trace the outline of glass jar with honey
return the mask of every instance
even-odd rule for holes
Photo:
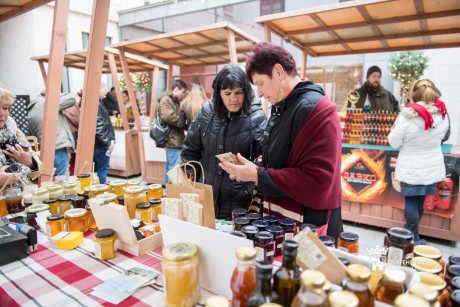
[[[89,228],[88,222],[87,219],[87,210],[85,209],[78,208],[76,209],[72,209],[68,210],[65,214],[65,218],[67,222],[68,227],[68,231],[79,231],[85,233]]]
[[[301,283],[301,288],[297,293],[290,307],[316,306],[327,306],[327,298],[326,294],[323,289],[326,279],[325,275],[321,272],[316,270],[306,270],[301,273],[300,277]]]
[[[32,191],[32,200],[33,204],[39,203],[43,203],[43,200],[49,198],[49,194],[47,189],[45,188],[38,188]]]
[[[337,247],[340,250],[347,252],[351,254],[358,254],[359,252],[359,237],[356,233],[350,232],[343,232],[339,235]]]
[[[56,199],[60,196],[64,194],[64,190],[62,186],[63,185],[59,185],[55,184],[47,187],[49,195],[49,198],[56,198]]]
[[[130,220],[135,218],[135,214],[136,206],[139,203],[146,202],[146,196],[143,187],[138,185],[139,186],[127,186],[125,189],[125,193],[124,198],[125,206],[127,209]]]
[[[63,184],[64,194],[77,195],[78,192],[77,185],[75,182],[68,182]]]
[[[91,181],[92,179],[90,174],[89,173],[85,173],[83,174],[78,174],[77,177],[77,181],[80,182],[80,190],[83,191],[84,191],[85,188],[90,186],[91,185]]]
[[[71,200],[73,196],[72,194],[65,194],[58,197],[59,205],[60,209],[60,213],[64,214],[66,211],[72,208],[71,205]]]
[[[366,266],[358,264],[351,264],[347,266],[346,271],[347,278],[343,281],[343,289],[351,292],[355,294],[359,301],[359,305],[365,307],[370,307],[374,306],[374,297],[372,296],[368,282],[370,278],[371,274],[370,269]]]
[[[422,307],[430,307],[430,304],[422,298],[418,296],[411,294],[402,294],[397,296],[394,302],[394,306],[399,307],[415,307],[413,306]]]
[[[141,181],[136,179],[131,179],[133,180],[128,180],[126,185],[129,186],[140,186],[142,185]]]
[[[154,221],[158,221],[159,219],[159,214],[163,213],[162,212],[161,199],[159,198],[150,198],[149,201],[150,206],[151,206],[153,211],[152,214],[152,220]]]
[[[440,307],[439,303],[437,300],[438,296],[438,292],[427,285],[426,285],[422,283],[412,285],[409,289],[409,293],[413,295],[417,296],[428,302],[430,306],[435,306]]]
[[[397,296],[405,292],[405,288],[404,283],[405,283],[406,275],[404,271],[393,268],[388,268],[384,270],[382,279],[380,280],[375,293],[375,299],[388,304],[392,304]]]
[[[136,204],[136,207],[135,218],[142,221],[147,224],[151,224],[152,222],[152,209],[149,203],[145,202],[140,203]]]
[[[93,185],[89,187],[89,192],[88,197],[91,198],[96,197],[96,196],[106,192],[108,192],[109,186],[105,184],[100,184],[96,185]]]
[[[343,290],[338,290],[340,291],[335,291],[329,294],[328,300],[329,302],[329,306],[332,307],[351,307],[364,306],[366,305],[361,305],[360,302],[355,294],[349,291]]]
[[[6,202],[6,197],[0,194],[0,217],[3,217],[7,215],[8,213]]]
[[[125,192],[124,190],[125,186],[126,188],[127,182],[126,180],[119,179],[117,180],[113,180],[109,182],[109,192],[117,195],[117,198],[122,197],[123,197]]]
[[[440,250],[434,247],[426,245],[417,245],[419,246],[414,246],[414,256],[417,257],[423,257],[435,260],[436,261],[441,265],[441,273],[444,272],[445,268],[445,263],[442,258],[442,254]]]
[[[413,257],[412,261],[411,262],[411,266],[415,269],[420,272],[425,272],[437,274],[440,274],[442,270],[442,267],[440,263],[432,259],[423,257]]]
[[[160,198],[160,200],[163,196],[163,188],[161,184],[152,184],[148,186],[147,197],[148,201],[151,198]]]
[[[176,243],[164,247],[162,252],[163,256],[162,263],[162,270],[164,278],[165,291],[166,295],[165,301],[167,306],[193,306],[200,301],[199,261],[198,263],[197,247],[195,245],[188,243]]]
[[[103,192],[105,193],[100,194],[95,197],[97,199],[102,199],[104,202],[109,203],[114,203],[118,204],[117,195],[113,193]]]
[[[23,211],[24,207],[22,203],[22,193],[20,188],[13,187],[7,192],[6,197],[6,202],[7,212],[10,214],[18,213]]]
[[[98,228],[93,214],[91,208],[89,204],[86,206],[87,214],[87,219],[88,225],[90,229],[96,231]]]
[[[424,272],[418,272],[418,275],[420,279],[420,283],[428,286],[432,289],[438,292],[438,299],[440,303],[442,306],[446,306],[449,300],[449,293],[446,287],[447,285],[446,281],[443,278],[436,274]]]
[[[56,214],[61,213],[60,211],[59,202],[57,198],[48,198],[43,200],[43,203],[48,205],[51,214]]]
[[[67,225],[63,214],[53,214],[55,215],[51,215],[47,216],[47,220],[46,231],[48,239],[50,239],[55,235],[61,232],[63,232],[67,231]]]
[[[94,249],[95,257],[102,260],[105,260],[114,258],[116,254],[115,243],[116,236],[114,230],[110,229],[102,229],[97,231],[95,236],[94,243]]]

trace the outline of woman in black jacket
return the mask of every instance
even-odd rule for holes
[[[213,96],[209,103],[205,104],[195,119],[190,125],[181,155],[182,162],[199,161],[203,164],[205,183],[213,186],[215,217],[221,219],[231,219],[231,211],[236,208],[247,208],[251,202],[254,183],[250,182],[239,182],[229,179],[229,175],[219,167],[219,161],[215,156],[224,153],[231,152],[235,154],[239,153],[249,160],[253,160],[261,154],[261,142],[267,118],[263,112],[261,103],[256,97],[243,69],[237,65],[229,64],[224,67],[217,75],[213,82]]]

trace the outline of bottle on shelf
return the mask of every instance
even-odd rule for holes
[[[370,278],[371,274],[369,267],[358,264],[351,264],[347,266],[346,273],[347,277],[344,281],[343,285],[343,289],[351,292],[355,294],[358,298],[360,307],[374,307],[374,297],[372,296],[368,282]]]
[[[300,277],[301,281],[301,287],[294,299],[290,307],[303,307],[308,306],[312,307],[317,306],[325,306],[327,302],[327,297],[323,287],[326,281],[326,277],[322,272],[315,270],[306,270],[302,272]]]
[[[251,247],[239,247],[236,254],[238,261],[231,278],[230,286],[233,294],[232,299],[232,307],[245,307],[249,296],[255,290],[256,284],[256,269],[254,261],[257,253],[255,249]]]
[[[247,303],[247,307],[257,307],[263,304],[268,303],[278,303],[278,296],[276,292],[272,291],[271,283],[272,271],[273,267],[271,263],[256,262],[256,289],[249,297]]]
[[[284,243],[282,252],[283,254],[282,266],[276,271],[274,275],[274,279],[273,290],[276,291],[279,297],[279,303],[284,306],[289,306],[294,298],[300,287],[300,272],[299,268],[296,263],[297,251],[298,245],[296,241],[289,240]]]

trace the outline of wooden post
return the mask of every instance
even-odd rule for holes
[[[304,49],[302,52],[301,69],[301,76],[299,76],[303,79],[306,78],[306,73],[307,57],[308,55],[306,51]]]
[[[47,75],[46,70],[44,66],[44,62],[42,61],[38,61],[39,66],[45,86],[46,86]]]
[[[271,44],[271,31],[268,23],[264,23],[264,32],[265,40],[266,42],[270,42]]]
[[[110,0],[93,1],[93,5],[87,56],[85,67],[85,72],[82,103],[79,127],[77,151],[75,167],[75,171],[78,175],[79,171],[90,172],[93,160],[96,124],[99,104],[101,79],[104,56],[105,39],[107,28]],[[86,166],[84,170],[81,169],[85,164],[87,162]]]
[[[56,139],[56,135],[59,106],[59,101],[61,90],[61,81],[64,58],[66,38],[69,7],[69,0],[57,0],[55,3],[53,21],[53,27],[51,41],[49,63],[49,77],[44,76],[46,87],[45,104],[43,118],[40,158],[44,165],[42,174],[39,181],[48,180],[53,173]]]
[[[151,99],[150,112],[150,127],[156,115],[156,107],[157,103],[156,100],[158,88],[159,72],[159,67],[155,67],[153,72],[152,81]]]
[[[128,120],[122,96],[122,92],[120,86],[119,78],[118,77],[116,64],[114,56],[114,54],[110,52],[107,52],[110,70],[116,93],[117,101],[120,111],[121,119],[122,117],[124,131],[130,130],[129,129],[129,127]]]
[[[172,84],[173,64],[169,64],[168,67],[167,77],[166,88],[165,90],[168,91],[172,90],[171,89]]]
[[[236,48],[235,35],[233,31],[231,30],[227,30],[228,38],[229,57],[232,64],[237,64],[238,62]]]

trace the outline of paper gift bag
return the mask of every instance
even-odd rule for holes
[[[187,164],[181,164],[183,165],[178,165],[170,170],[167,174],[169,179],[170,179],[171,183],[182,186],[186,186],[188,187],[192,186],[192,182],[188,179],[185,171],[183,166],[189,165]],[[190,165],[194,170],[195,170],[194,166]]]
[[[212,186],[202,183],[204,182],[204,173],[203,168],[202,170],[202,174],[203,182],[196,182],[196,172],[194,167],[192,168],[195,172],[194,181],[190,182],[193,184],[189,187],[172,184],[166,184],[166,196],[169,198],[180,198],[181,193],[199,194],[199,199],[198,203],[203,204],[203,226],[213,229],[215,229],[215,219],[214,206],[213,193]],[[186,163],[181,165],[182,169],[186,166],[190,166],[190,163]],[[202,168],[202,165],[198,162],[192,162],[196,165],[198,165]]]

